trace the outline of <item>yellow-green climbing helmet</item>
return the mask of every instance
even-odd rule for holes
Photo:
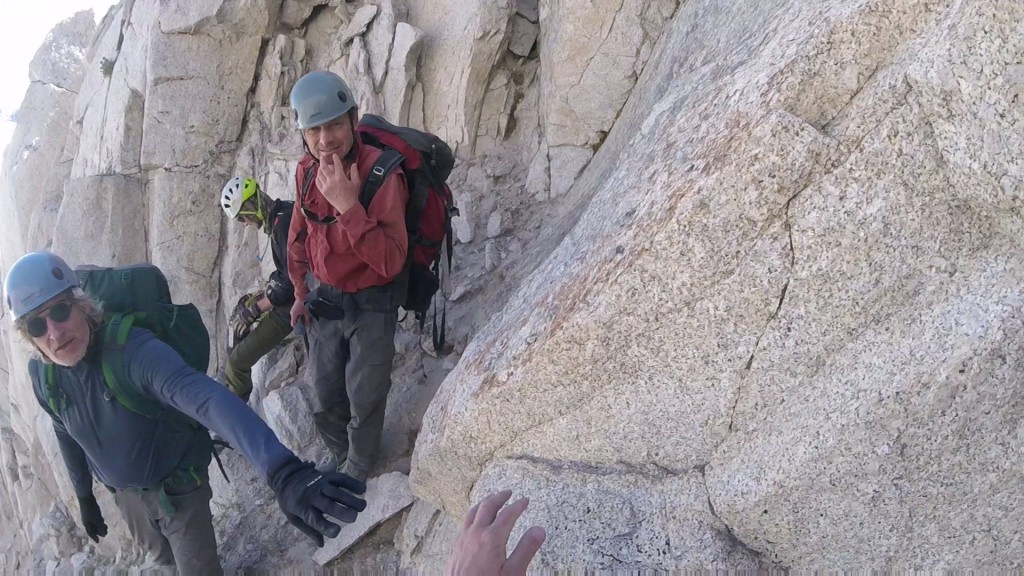
[[[259,205],[256,211],[242,212],[243,204],[259,192],[258,182],[251,178],[236,177],[230,179],[224,187],[220,195],[220,204],[227,216],[232,219],[247,215],[256,216],[262,223],[263,217]],[[257,197],[257,205],[260,203]]]

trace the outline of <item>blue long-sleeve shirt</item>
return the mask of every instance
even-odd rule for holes
[[[209,443],[204,430],[199,432],[179,419],[154,418],[136,413],[121,404],[105,384],[102,367],[101,327],[84,359],[72,368],[54,366],[55,384],[63,395],[56,414],[49,406],[35,359],[30,362],[30,372],[38,402],[53,419],[56,436],[77,496],[92,494],[92,477],[113,488],[156,488],[173,472],[199,441]],[[133,327],[123,350],[129,382],[143,396],[188,416],[216,432],[244,455],[266,479],[280,465],[294,455],[277,439],[273,431],[241,400],[215,381],[187,365],[178,353],[147,330]]]

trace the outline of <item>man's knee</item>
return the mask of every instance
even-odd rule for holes
[[[229,390],[239,397],[247,400],[252,391],[252,382],[250,376],[239,370],[229,361],[225,369],[225,383]]]

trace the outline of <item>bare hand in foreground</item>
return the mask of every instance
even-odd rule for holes
[[[511,532],[518,519],[528,506],[528,499],[522,498],[501,509],[511,496],[511,490],[504,490],[487,497],[472,507],[467,514],[447,563],[445,573],[450,576],[505,575],[525,575],[527,568],[546,538],[545,530],[538,526],[532,527],[525,532],[511,554],[506,559],[506,549]]]

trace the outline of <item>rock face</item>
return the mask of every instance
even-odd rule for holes
[[[224,364],[228,314],[240,294],[260,288],[272,267],[265,236],[226,221],[213,199],[231,175],[255,176],[270,196],[292,199],[301,144],[287,102],[294,80],[310,69],[330,69],[347,78],[362,110],[436,133],[455,147],[459,161],[449,181],[457,201],[455,267],[445,281],[448,355],[433,352],[430,328],[409,317],[400,326],[380,462],[364,539],[341,540],[317,558],[330,569],[379,564],[386,570],[439,572],[470,502],[505,486],[532,500],[514,535],[537,523],[549,531],[534,568],[651,570],[821,567],[1022,568],[1024,515],[1023,262],[1024,126],[1024,6],[1017,0],[636,1],[520,0],[195,1],[123,0],[97,25],[87,12],[60,24],[36,56],[17,131],[4,159],[0,272],[26,251],[52,248],[75,264],[157,263],[167,272],[176,300],[197,303],[215,340],[211,373]],[[0,572],[52,572],[143,563],[105,490],[96,491],[112,532],[96,546],[85,538],[49,420],[36,405],[24,368],[29,352],[5,320],[0,329]],[[239,455],[227,450],[223,458],[230,484],[212,467],[215,523],[225,568],[262,571],[316,571],[313,546],[285,521],[265,483]],[[316,398],[304,380],[306,352],[296,336],[256,365],[252,406],[302,458],[323,462],[327,454],[308,417]]]
[[[655,566],[737,569],[756,569],[760,564],[758,554],[746,548],[716,516],[708,498],[702,470],[698,469],[676,473],[667,470],[609,466],[599,469],[525,458],[498,462],[483,474],[475,488],[482,494],[508,489],[531,496],[529,507],[512,539],[518,538],[531,524],[544,526],[551,541],[559,544],[544,549],[537,560],[538,564],[567,568],[577,566],[607,569],[643,570]]]
[[[4,154],[4,196],[6,207],[2,236],[4,249],[16,253],[24,251],[26,245],[47,245],[61,202],[63,182],[67,179],[73,157],[66,154],[65,149],[74,146],[73,136],[67,129],[74,110],[79,87],[85,74],[86,52],[95,29],[95,22],[91,12],[81,12],[57,26],[36,53],[30,65],[30,84],[21,107],[15,115],[18,123],[10,144]]]
[[[86,72],[86,55],[96,24],[91,12],[82,12],[58,25],[36,53],[30,66],[30,83],[22,106],[16,114],[18,125],[4,155],[2,196],[4,222],[0,229],[0,252],[3,272],[14,258],[30,248],[50,247],[73,157],[67,150],[75,145],[76,135],[69,130],[80,85]],[[28,349],[16,339],[7,315],[0,323],[0,438],[0,519],[0,570],[12,572],[44,569],[47,560],[69,556],[83,546],[84,534],[74,532],[69,518],[77,513],[67,477],[49,472],[61,465],[51,424],[41,418],[24,371]],[[124,534],[117,526],[111,526],[111,534]],[[102,212],[89,217],[104,220]]]
[[[507,36],[511,33],[510,22],[515,10],[508,0],[478,0],[467,2],[460,0],[408,0],[409,17],[426,34],[426,50],[424,66],[421,73],[422,81],[429,89],[425,90],[423,114],[426,129],[435,133],[451,144],[464,158],[472,155],[476,140],[482,102],[492,73],[507,48]]]
[[[540,20],[542,24],[540,38],[542,103],[548,144],[552,146],[596,146],[610,129],[630,93],[666,22],[675,11],[677,3],[673,0],[597,0],[555,0],[540,3]]]
[[[418,495],[458,514],[486,492],[504,484],[545,502],[561,497],[569,501],[530,519],[556,525],[540,561],[551,568],[598,561],[582,554],[568,523],[586,527],[588,496],[516,463],[528,457],[556,470],[590,470],[589,488],[618,494],[619,467],[656,467],[677,481],[705,482],[715,516],[765,562],[786,566],[1018,566],[1022,555],[1022,413],[1019,350],[1024,341],[1019,248],[1022,155],[1020,81],[1012,66],[1021,51],[1021,4],[1010,2],[824,2],[811,5],[779,1],[737,4],[705,0],[682,4],[606,141],[574,187],[593,191],[576,226],[493,320],[476,335],[426,414],[413,461],[413,483]],[[638,547],[660,536],[674,542],[671,523],[661,527],[647,514],[622,513],[619,528]],[[625,565],[663,569],[692,565],[685,552],[649,553]],[[658,485],[625,489],[643,501],[649,489],[669,499],[687,491]],[[707,543],[717,530],[711,522],[693,526]]]

